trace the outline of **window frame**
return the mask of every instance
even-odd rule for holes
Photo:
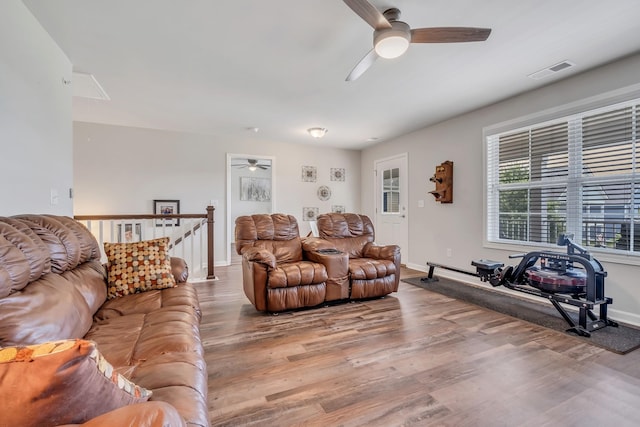
[[[499,173],[500,160],[491,161],[489,148],[491,138],[496,138],[500,135],[511,134],[566,121],[571,129],[570,120],[581,120],[583,116],[591,116],[600,112],[621,108],[626,105],[635,105],[636,109],[632,116],[637,120],[633,123],[635,147],[640,152],[640,102],[640,85],[635,85],[625,89],[603,94],[566,105],[556,107],[483,128],[483,247],[510,251],[537,250],[544,248],[559,249],[555,244],[500,239],[498,222],[500,217],[499,196],[490,190],[490,173]],[[558,181],[573,187],[567,194],[567,228],[570,232],[578,227],[582,231],[583,222],[582,203],[582,185],[589,182],[602,181],[596,178],[582,176],[582,165],[578,164],[565,180]],[[633,252],[609,248],[601,248],[589,246],[589,251],[597,253],[601,260],[632,265],[640,265],[640,253],[637,249]],[[532,187],[531,180],[522,186],[513,185],[514,189]],[[636,183],[640,182],[640,174],[635,173]],[[542,188],[546,187],[552,180],[548,180]],[[636,159],[640,163],[640,153]],[[573,196],[578,196],[578,204]],[[497,143],[495,150],[500,149]],[[640,214],[634,217],[640,219]],[[530,207],[527,214],[531,214]],[[578,177],[576,180],[576,168]]]
[[[400,214],[400,178],[399,174],[401,168],[397,166],[393,166],[382,170],[381,195],[380,193],[381,202],[380,211],[382,215],[396,215]],[[384,177],[386,172],[389,172],[389,178]],[[393,175],[394,171],[398,174],[395,176]],[[392,210],[395,205],[396,210]],[[390,206],[392,209],[388,209]]]

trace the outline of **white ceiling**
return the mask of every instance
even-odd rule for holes
[[[340,0],[251,0],[233,1],[195,0],[24,0],[25,4],[71,60],[75,71],[93,74],[112,100],[104,101],[74,98],[74,120],[199,133],[236,140],[247,137],[273,141],[320,144],[357,150],[371,144],[367,139],[387,140],[462,113],[581,72],[640,50],[640,0],[370,0],[382,11],[393,5],[402,11],[401,18],[413,28],[436,26],[468,26],[493,28],[488,41],[458,44],[413,44],[405,55],[395,60],[379,60],[358,81],[345,82],[346,75],[372,47],[372,29]],[[527,75],[567,59],[577,65],[542,81],[531,80]],[[330,130],[321,142],[312,139],[305,130],[316,125]]]

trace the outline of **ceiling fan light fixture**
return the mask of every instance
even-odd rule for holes
[[[322,138],[328,131],[328,129],[320,127],[312,127],[307,130],[309,134],[313,137],[317,139]]]
[[[249,171],[253,172],[257,170],[258,164],[258,160],[254,159],[247,159],[247,163],[249,164],[248,169]]]
[[[411,36],[410,27],[405,23],[401,21],[395,21],[391,23],[392,27],[391,29],[376,30],[374,33],[374,47],[375,51],[380,57],[388,59],[397,58],[406,52],[410,44]]]

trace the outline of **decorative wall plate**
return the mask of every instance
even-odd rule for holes
[[[303,220],[306,221],[314,221],[316,220],[319,213],[319,208],[315,207],[303,207]]]
[[[330,171],[330,177],[331,181],[345,181],[345,169],[343,168],[331,168]]]
[[[332,212],[335,213],[345,213],[345,206],[343,205],[332,205],[331,208]]]
[[[316,182],[317,176],[317,168],[313,166],[302,166],[302,181],[305,182]]]
[[[317,191],[317,195],[320,200],[323,201],[329,200],[331,196],[331,191],[329,187],[325,186],[320,186]]]

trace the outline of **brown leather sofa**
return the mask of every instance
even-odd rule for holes
[[[301,239],[295,217],[284,214],[240,216],[236,220],[235,235],[236,251],[242,257],[244,292],[257,310],[273,312],[316,306],[327,303],[384,296],[398,290],[400,263],[400,249],[396,246],[379,247],[373,244],[373,227],[367,217],[351,214],[340,217],[327,217],[323,222],[327,227],[321,237]],[[329,229],[332,224],[337,227],[333,230]]]
[[[63,424],[93,426],[208,426],[207,391],[207,373],[199,331],[200,313],[197,295],[192,285],[186,282],[188,274],[186,263],[178,258],[171,258],[170,270],[178,286],[107,299],[105,268],[100,262],[100,252],[97,241],[84,226],[68,217],[41,215],[23,215],[9,218],[0,217],[0,425],[59,425]],[[86,388],[98,381],[101,388],[110,387],[109,379],[118,387],[136,386],[131,393],[136,404],[107,403],[111,399],[103,391],[93,392]],[[105,371],[104,377],[79,377],[74,384],[63,379],[81,371],[88,351]],[[52,356],[78,350],[78,354],[56,368],[51,366],[54,358],[46,353],[60,341],[67,349]],[[96,356],[95,348],[104,358]],[[46,375],[51,370],[51,379]]]
[[[318,216],[317,223],[320,238],[330,243],[330,247],[349,254],[348,273],[350,284],[350,298],[355,299],[378,297],[397,291],[400,278],[400,269],[401,255],[399,246],[393,245],[379,246],[375,244],[375,234],[373,225],[368,216],[351,213],[326,213]],[[328,248],[324,244],[322,248]]]

